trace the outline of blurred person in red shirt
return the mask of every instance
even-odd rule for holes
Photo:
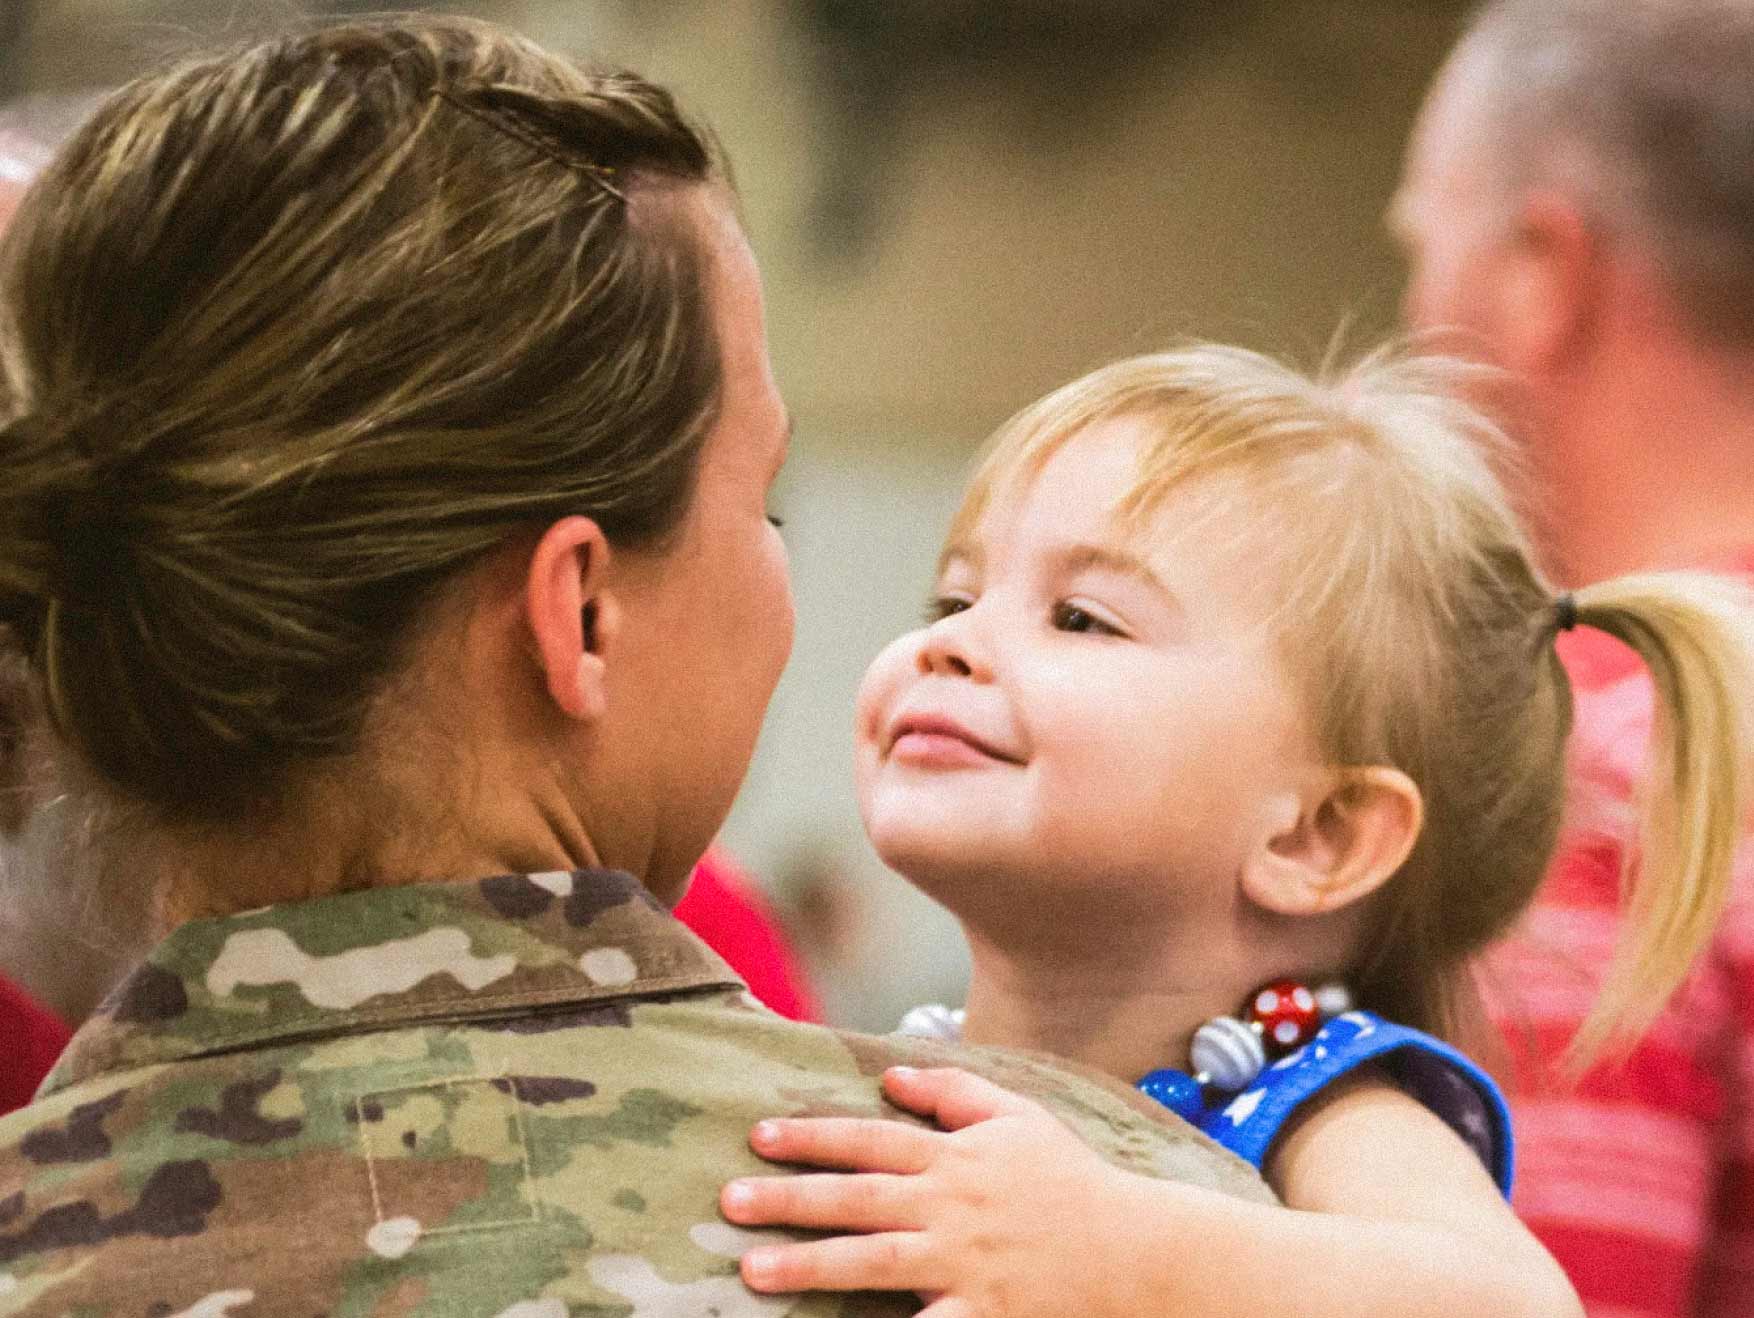
[[[1484,7],[1438,78],[1418,121],[1389,221],[1411,262],[1406,318],[1447,348],[1503,368],[1483,384],[1489,403],[1524,444],[1533,507],[1555,572],[1572,586],[1643,569],[1702,564],[1754,573],[1754,7],[1745,0],[1495,0]],[[1573,748],[1577,800],[1565,845],[1529,923],[1491,968],[1503,991],[1494,1009],[1511,1050],[1519,1147],[1517,1208],[1570,1273],[1593,1318],[1716,1318],[1754,1314],[1754,859],[1744,859],[1741,887],[1705,964],[1652,1030],[1620,1061],[1596,1067],[1571,1088],[1562,1062],[1612,948],[1622,830],[1651,731],[1652,690],[1631,653],[1600,633],[1576,632],[1560,641],[1578,696]]]
[[[0,1115],[23,1106],[31,1100],[37,1086],[59,1056],[70,1036],[68,1026],[8,979],[0,976]]]
[[[822,1011],[798,956],[775,913],[755,883],[725,852],[714,846],[698,864],[686,894],[675,908],[675,914],[733,967],[759,1000],[776,1012],[793,1020],[820,1022]]]

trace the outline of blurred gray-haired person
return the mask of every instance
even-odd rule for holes
[[[1643,568],[1702,564],[1754,573],[1754,6],[1743,0],[1497,0],[1481,9],[1437,79],[1417,123],[1389,221],[1411,262],[1406,319],[1450,349],[1503,368],[1481,386],[1523,448],[1533,504],[1556,572],[1577,585]],[[1563,1264],[1597,1318],[1723,1318],[1754,1313],[1754,916],[1747,874],[1697,979],[1625,1058],[1567,1085],[1558,1066],[1606,963],[1622,849],[1619,828],[1651,728],[1651,691],[1626,650],[1587,630],[1562,639],[1577,698],[1574,826],[1529,925],[1503,955],[1498,978],[1517,987],[1496,1008],[1518,1061],[1519,1209]]]

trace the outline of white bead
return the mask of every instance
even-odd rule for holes
[[[1325,1020],[1342,1015],[1353,1008],[1353,998],[1346,986],[1338,982],[1329,982],[1315,988],[1315,1002]]]
[[[1231,1017],[1217,1017],[1201,1026],[1195,1034],[1190,1052],[1194,1071],[1205,1076],[1210,1084],[1227,1091],[1238,1090],[1248,1085],[1259,1075],[1265,1064],[1265,1051],[1259,1034],[1246,1023]]]
[[[895,1033],[911,1037],[938,1039],[953,1042],[960,1041],[965,1015],[963,1009],[953,1009],[934,1003],[916,1007],[906,1012]]]

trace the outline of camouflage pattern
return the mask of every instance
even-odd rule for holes
[[[730,1227],[715,1210],[723,1181],[768,1168],[746,1150],[749,1126],[770,1114],[886,1114],[874,1079],[886,1064],[959,1061],[1048,1103],[1104,1154],[1133,1169],[1269,1200],[1252,1171],[1126,1087],[1083,1077],[1030,1056],[848,1035],[784,1020],[756,1004],[727,966],[625,875],[597,872],[505,876],[478,882],[375,889],[182,926],[117,990],[79,1034],[33,1105],[0,1121],[0,1313],[201,1318],[417,1314],[547,1318],[737,1318],[914,1312],[911,1296],[756,1297],[739,1284],[735,1259],[760,1233]]]

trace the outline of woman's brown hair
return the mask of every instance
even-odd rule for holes
[[[296,769],[356,751],[371,703],[407,655],[413,627],[443,586],[522,527],[576,513],[596,519],[614,544],[659,544],[684,513],[721,382],[700,246],[683,194],[723,177],[711,144],[662,89],[627,73],[587,73],[502,30],[462,20],[413,18],[335,26],[188,63],[120,90],[58,155],[25,199],[0,249],[0,621],[29,666],[51,725],[103,788],[167,821],[216,823],[273,799]]]

